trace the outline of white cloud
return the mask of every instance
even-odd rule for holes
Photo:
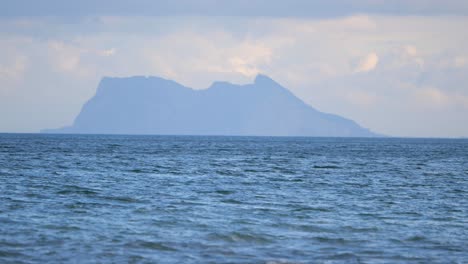
[[[416,48],[417,47],[415,47],[411,45],[407,45],[403,47],[404,50],[407,55],[414,57],[416,56],[418,52]]]
[[[344,17],[346,18],[335,20],[330,20],[328,23],[329,26],[331,26],[336,29],[346,30],[350,30],[371,31],[377,29],[377,25],[374,20],[370,17],[366,15],[353,15],[355,16]]]
[[[226,55],[229,56],[227,60],[227,64],[225,64],[223,69],[219,71],[227,73],[232,72],[238,73],[246,77],[251,78],[261,72],[262,66],[270,64],[272,59],[273,48],[267,46],[266,44],[253,42],[247,40],[242,43],[236,47],[226,51]],[[221,60],[218,64],[222,65],[224,64]]]
[[[117,50],[114,48],[109,48],[111,49],[107,49],[99,51],[98,54],[102,56],[107,57],[115,55],[115,54]]]
[[[460,68],[464,67],[468,65],[468,58],[464,56],[456,56],[454,59],[454,66],[458,68]]]
[[[365,56],[359,63],[356,69],[355,68],[355,72],[359,73],[360,72],[368,72],[373,70],[376,68],[379,61],[379,59],[378,55],[374,52],[372,52]]]
[[[215,31],[206,33],[192,32],[180,32],[163,36],[147,41],[144,47],[138,57],[143,60],[148,60],[154,75],[161,75],[168,78],[174,78],[193,87],[201,88],[210,85],[212,81],[222,79],[237,82],[244,82],[253,78],[254,76],[268,68],[274,60],[278,50],[282,45],[282,40],[276,41],[269,39],[258,39],[247,37],[243,38],[239,38],[229,32]]]
[[[58,41],[49,41],[48,45],[54,66],[59,70],[65,72],[72,72],[76,71],[79,65],[81,53],[83,53],[82,49],[69,45],[65,44],[64,42]]]
[[[424,65],[424,59],[420,56],[418,51],[416,47],[411,45],[407,45],[402,48],[403,52],[402,56],[401,56],[403,60],[410,61],[414,63],[415,63],[421,67]]]
[[[25,71],[27,67],[28,61],[26,57],[21,55],[19,55],[14,58],[11,62],[4,64],[0,64],[0,79],[7,80],[17,80],[20,78],[22,78]]]
[[[431,88],[425,88],[421,90],[417,91],[416,96],[420,97],[419,99],[424,103],[428,103],[430,107],[440,107],[445,106],[450,103],[450,99],[449,96],[448,96],[438,89],[433,87],[429,87]]]
[[[416,101],[420,102],[421,106],[425,108],[431,108],[435,109],[455,107],[460,107],[468,110],[468,95],[464,95],[459,93],[453,93],[434,87],[423,87],[415,91]]]

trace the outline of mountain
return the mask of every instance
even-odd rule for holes
[[[377,135],[361,127],[353,121],[339,116],[320,112],[306,104],[286,89],[265,75],[258,75],[253,84],[237,85],[225,82],[215,82],[206,90],[195,90],[181,85],[173,81],[155,77],[103,78],[100,83],[95,96],[86,103],[72,125],[64,128],[43,130],[44,133],[82,133],[105,134],[151,134],[174,135],[257,135],[280,136],[322,136],[345,137],[371,137]]]

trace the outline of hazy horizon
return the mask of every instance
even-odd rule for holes
[[[55,1],[41,1],[40,5],[33,2],[19,1],[1,4],[0,15],[0,132],[38,132],[42,129],[71,125],[86,101],[93,97],[102,77],[158,76],[198,89],[205,89],[216,81],[225,81],[237,84],[250,84],[258,73],[265,74],[277,81],[306,103],[323,112],[344,116],[375,132],[394,137],[427,137],[450,138],[468,137],[468,33],[464,29],[468,24],[468,4],[462,1],[404,1],[378,2],[352,0],[344,4],[338,1],[294,1],[290,2],[248,1],[214,3],[213,1],[131,1],[112,1],[63,3]]]

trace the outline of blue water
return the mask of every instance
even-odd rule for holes
[[[451,263],[468,263],[468,140],[428,139],[353,139],[311,138],[220,137],[50,135],[1,134],[0,142],[0,263],[152,263]]]

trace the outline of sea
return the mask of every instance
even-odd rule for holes
[[[63,135],[35,134],[0,134],[0,263],[315,263],[468,263],[468,139],[262,137],[194,136]]]

